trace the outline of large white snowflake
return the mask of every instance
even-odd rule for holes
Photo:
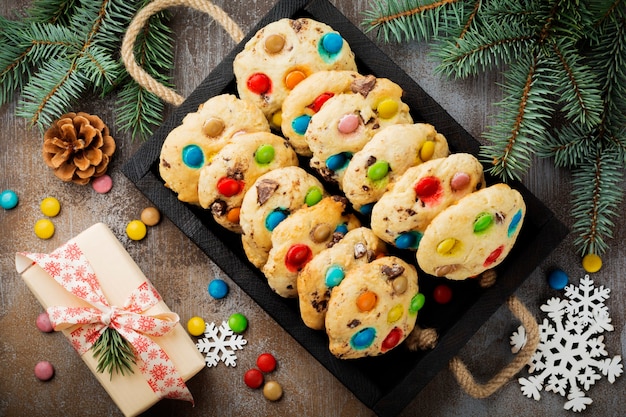
[[[523,377],[518,379],[523,394],[538,401],[542,389],[560,394],[569,400],[564,404],[564,409],[580,412],[593,402],[586,394],[590,387],[604,375],[611,384],[623,373],[623,366],[620,356],[608,357],[602,333],[614,331],[605,301],[609,296],[609,289],[595,287],[593,282],[587,274],[578,286],[569,285],[564,289],[567,299],[551,298],[540,308],[548,315],[539,326],[540,340],[536,351],[528,363],[530,375],[527,379]],[[517,353],[526,342],[525,329],[521,325],[510,339],[513,353]]]
[[[226,321],[223,321],[219,327],[216,327],[215,323],[206,323],[204,337],[197,342],[196,346],[200,352],[206,354],[205,361],[208,367],[216,366],[220,361],[229,366],[236,367],[236,356],[235,351],[243,349],[247,342],[241,335],[237,335],[231,330]]]

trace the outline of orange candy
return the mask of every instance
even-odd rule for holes
[[[377,296],[374,292],[368,291],[363,293],[357,298],[356,302],[357,306],[360,311],[365,312],[372,310],[375,306],[377,302]]]
[[[298,70],[295,70],[290,72],[286,75],[285,82],[287,88],[292,89],[299,83],[304,80],[306,76],[303,72]]]

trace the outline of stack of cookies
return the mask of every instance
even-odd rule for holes
[[[408,105],[402,101],[403,89],[391,80],[358,73],[353,51],[342,37],[325,23],[303,18],[277,20],[258,31],[233,61],[238,95],[226,94],[210,98],[167,136],[162,148],[159,168],[162,179],[181,201],[208,209],[219,226],[241,235],[243,249],[250,262],[263,272],[271,289],[282,297],[298,299],[304,325],[327,332],[331,353],[340,358],[354,358],[384,354],[402,343],[415,327],[419,306],[418,268],[430,275],[452,279],[466,279],[498,265],[509,253],[519,233],[526,209],[520,194],[502,183],[486,187],[482,164],[472,155],[460,153],[451,154],[445,137],[430,124],[413,122]],[[390,247],[415,255],[416,264],[388,253]]]

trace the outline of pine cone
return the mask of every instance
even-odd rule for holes
[[[44,133],[43,156],[45,163],[54,170],[55,175],[62,180],[67,182],[71,181],[83,185],[88,184],[92,177],[97,177],[105,174],[111,157],[116,149],[115,141],[109,134],[109,129],[99,117],[82,112],[76,113],[71,112],[62,116]]]

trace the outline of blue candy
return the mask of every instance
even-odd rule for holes
[[[17,206],[19,199],[17,195],[14,191],[10,190],[4,190],[0,195],[0,205],[3,209],[8,210],[12,209]]]
[[[556,269],[550,273],[548,278],[548,282],[551,288],[558,290],[561,290],[567,286],[569,279],[568,275],[563,271],[559,269]]]
[[[224,280],[218,279],[214,279],[209,283],[208,290],[209,293],[213,298],[218,299],[224,298],[227,294],[229,290],[228,286]]]

